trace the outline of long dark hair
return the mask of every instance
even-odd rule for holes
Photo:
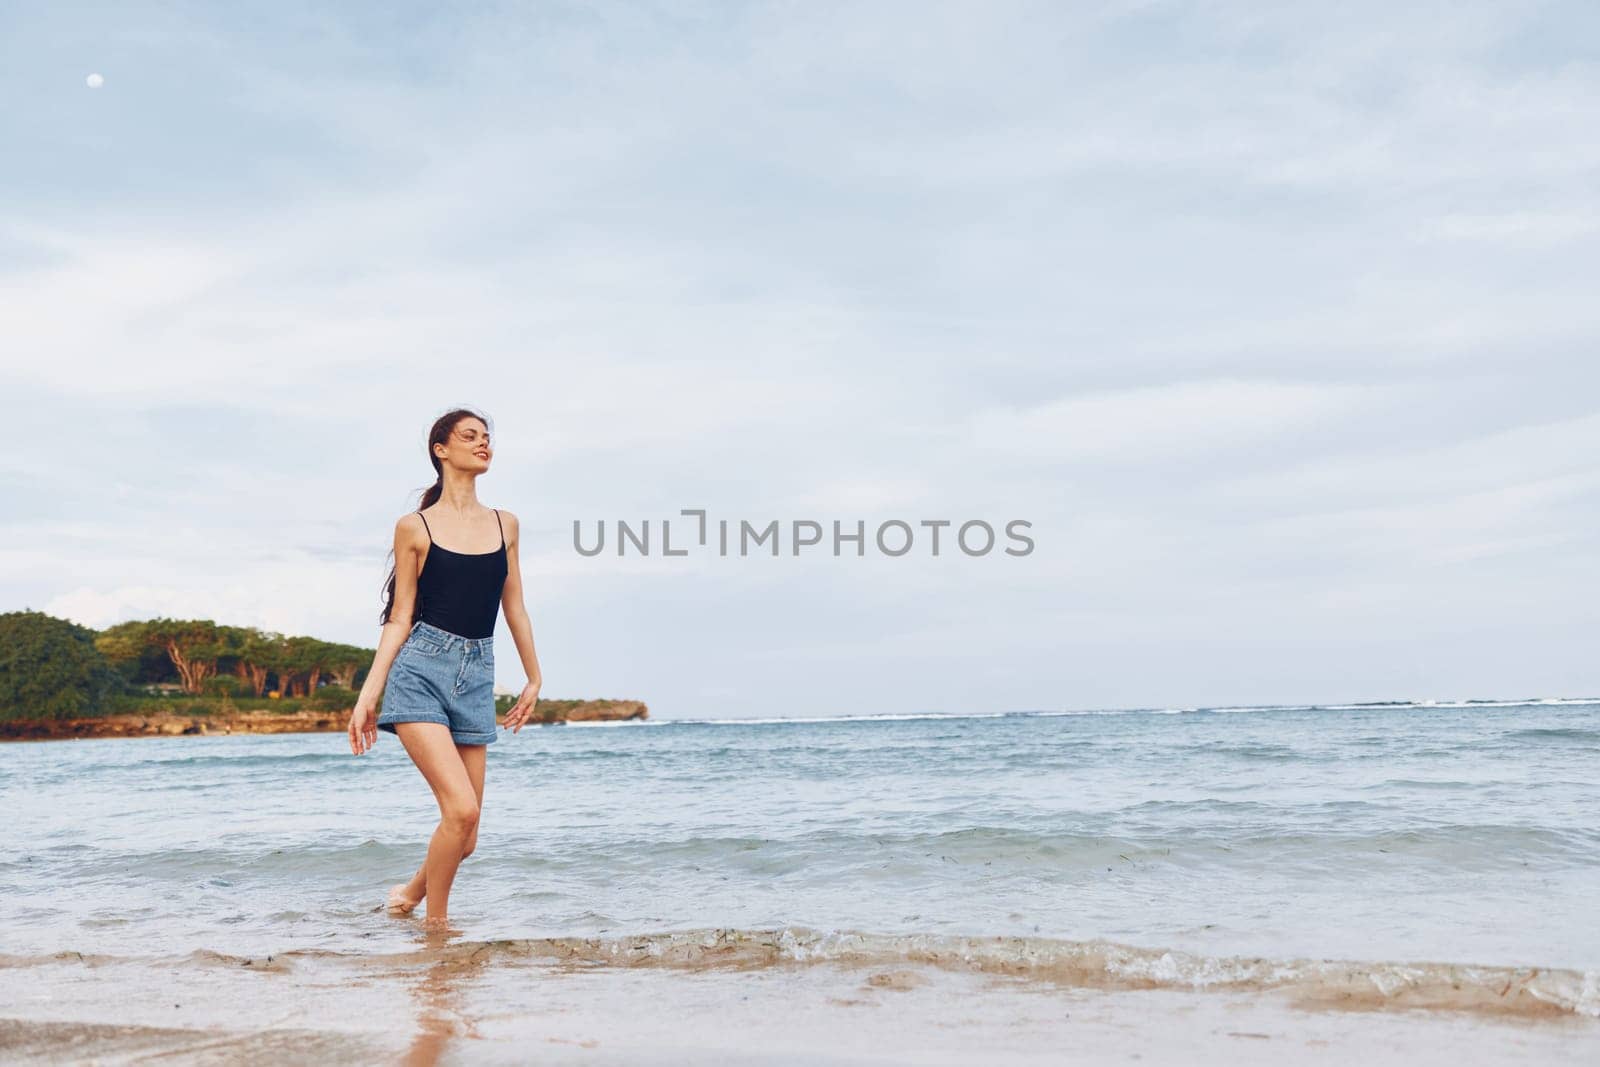
[[[458,423],[466,418],[475,418],[482,421],[492,436],[493,430],[492,423],[486,415],[468,408],[456,408],[440,416],[430,428],[427,441],[427,454],[436,474],[435,483],[423,490],[416,510],[420,511],[430,506],[440,498],[443,486],[442,463],[432,450],[435,444],[448,444],[449,437]],[[380,613],[380,624],[390,622],[395,590],[397,563],[392,565],[383,593],[384,604]],[[395,555],[391,549],[390,556]]]

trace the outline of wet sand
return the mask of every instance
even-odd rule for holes
[[[1389,1065],[1537,1062],[1547,1064],[1600,1062],[1600,1021],[1585,1015],[1315,1006],[1277,989],[1245,992],[1083,988],[1018,976],[911,963],[863,965],[829,962],[705,968],[561,961],[503,951],[505,943],[447,944],[419,937],[415,951],[385,957],[315,952],[246,959],[204,952],[156,960],[64,955],[0,965],[0,1054],[6,1061],[239,1063],[286,1059],[330,1062],[620,1064],[995,1064],[1128,1063]]]

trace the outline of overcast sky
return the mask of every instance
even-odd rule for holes
[[[39,609],[94,627],[165,613],[373,645],[394,522],[432,481],[424,435],[438,413],[464,402],[492,415],[498,455],[478,494],[523,519],[522,565],[548,696],[643,698],[663,718],[1600,694],[1595,523],[1600,513],[1600,7],[1590,3],[1417,4],[919,3],[727,5],[148,4],[126,1],[1,7],[0,393],[11,446],[0,453],[0,610]],[[1032,554],[848,556],[585,558],[573,550],[572,521],[660,520],[700,506],[716,521],[1029,520]],[[503,621],[496,650],[501,687],[524,682]]]

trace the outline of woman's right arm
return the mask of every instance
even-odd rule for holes
[[[352,752],[358,755],[373,746],[377,739],[377,706],[391,666],[411,630],[417,591],[417,575],[421,552],[425,542],[420,519],[413,511],[397,520],[394,533],[395,585],[388,623],[383,625],[373,663],[359,692],[351,717],[349,730]]]

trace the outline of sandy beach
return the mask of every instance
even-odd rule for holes
[[[1407,1009],[1359,1010],[1305,1006],[1279,991],[1197,992],[1163,989],[1107,991],[954,967],[791,963],[773,967],[600,964],[539,959],[498,945],[425,943],[420,934],[415,951],[378,957],[294,952],[267,960],[200,952],[157,961],[64,955],[0,970],[0,1049],[10,1061],[236,1063],[286,1060],[331,1062],[617,1064],[1002,1064],[1121,1063],[1265,1065],[1334,1064],[1593,1063],[1600,1054],[1600,1020],[1574,1015]]]

